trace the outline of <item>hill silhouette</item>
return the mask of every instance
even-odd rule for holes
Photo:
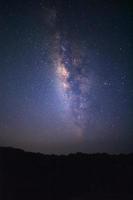
[[[45,155],[38,153],[25,152],[23,150],[6,147],[0,147],[0,200],[30,200],[28,199],[36,200],[42,199],[51,200],[57,199],[68,200],[88,200],[103,199],[110,200],[117,199],[115,200],[124,199],[133,199],[133,154],[124,155],[124,154],[117,155],[99,154],[88,154],[80,153],[65,155]]]

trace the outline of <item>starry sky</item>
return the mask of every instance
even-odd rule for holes
[[[30,0],[24,1],[10,0],[2,0],[0,7],[0,113],[0,146],[10,146],[24,149],[30,151],[49,153],[60,153],[82,152],[93,153],[97,152],[118,153],[128,153],[133,151],[133,84],[132,37],[133,7],[131,1],[99,0],[40,0],[36,1]]]

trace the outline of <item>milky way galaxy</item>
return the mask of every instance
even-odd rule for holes
[[[91,82],[88,75],[86,75],[86,73],[84,65],[82,59],[82,53],[80,54],[81,50],[80,47],[76,46],[69,42],[69,38],[62,38],[64,37],[60,35],[62,34],[56,34],[56,44],[57,46],[53,49],[57,52],[54,52],[56,56],[55,61],[56,59],[55,66],[56,72],[60,89],[63,95],[61,100],[66,102],[69,107],[67,111],[71,113],[73,117],[73,121],[76,125],[82,129],[86,128],[85,127],[85,124],[88,123],[88,118],[86,114],[87,111],[88,113],[88,95],[90,90]]]

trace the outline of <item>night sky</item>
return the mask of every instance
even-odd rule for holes
[[[82,152],[93,153],[97,152],[118,153],[128,153],[133,151],[133,70],[132,47],[132,35],[133,10],[132,1],[98,0],[43,0],[9,1],[5,0],[0,2],[0,146],[10,146],[24,149],[30,151],[49,153],[61,153]]]

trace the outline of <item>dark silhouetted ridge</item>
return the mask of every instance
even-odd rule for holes
[[[110,200],[133,199],[133,154],[109,155],[105,153],[101,154],[88,154],[80,153],[65,155],[44,155],[40,153],[36,153],[26,152],[22,150],[8,147],[0,147],[0,199],[5,200],[36,200],[42,199],[51,200],[57,199],[68,200],[91,200],[95,199]]]

